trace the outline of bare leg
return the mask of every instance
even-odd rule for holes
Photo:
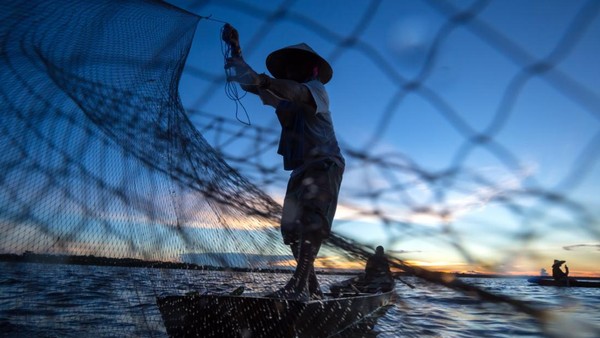
[[[292,249],[293,251],[297,251],[297,265],[293,275],[286,285],[281,289],[267,296],[270,297],[281,298],[304,301],[308,301],[311,295],[309,285],[309,281],[311,278],[311,274],[314,275],[314,283],[313,287],[317,290],[320,291],[316,277],[314,274],[314,261],[321,244],[321,240],[315,236],[305,236],[301,241],[297,249],[298,250]]]
[[[311,266],[308,278],[308,287],[311,300],[312,299],[321,299],[324,297],[317,278],[316,274],[314,270],[314,263],[312,268]],[[290,246],[291,249],[297,264],[299,259],[299,249],[300,243],[294,241]],[[314,252],[315,258],[318,252]],[[317,251],[320,248],[316,248]]]

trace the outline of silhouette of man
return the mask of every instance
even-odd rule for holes
[[[336,137],[329,108],[329,98],[324,86],[331,78],[333,72],[330,64],[304,42],[274,51],[266,58],[266,66],[273,77],[264,74],[257,74],[241,57],[232,57],[227,59],[226,68],[233,68],[238,75],[231,80],[239,82],[243,89],[259,96],[263,103],[274,108],[282,128],[278,151],[283,158],[284,169],[292,171],[288,182],[281,221],[281,227],[284,243],[290,246],[297,263],[293,276],[284,287],[269,296],[288,299],[305,300],[323,297],[314,270],[314,261],[322,243],[329,235],[337,205],[337,201],[345,164]]]
[[[565,271],[564,273],[561,269],[561,265],[565,263],[566,263],[566,261],[558,260],[554,259],[554,263],[552,266],[552,275],[555,281],[562,282],[568,282],[568,278],[569,270],[567,265],[565,265]]]
[[[376,290],[387,291],[393,290],[394,281],[390,269],[388,260],[384,253],[384,249],[381,245],[376,248],[375,254],[368,259],[365,269],[365,284],[368,289],[372,291]]]

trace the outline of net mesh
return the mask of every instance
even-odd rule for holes
[[[155,302],[156,296],[193,291],[212,293],[250,284],[255,292],[273,290],[288,278],[262,272],[292,270],[293,258],[282,242],[278,227],[281,206],[272,196],[281,195],[287,179],[276,153],[279,131],[274,117],[249,125],[213,109],[211,99],[223,100],[223,69],[205,69],[202,57],[187,60],[192,40],[199,51],[217,43],[219,29],[211,39],[195,36],[198,22],[218,26],[199,17],[210,2],[178,4],[186,10],[158,1],[100,1],[19,1],[0,4],[0,100],[3,118],[0,127],[0,249],[4,261],[2,325],[6,334],[67,335],[92,330],[106,336],[164,336],[166,332]],[[345,185],[339,200],[346,214],[335,222],[334,233],[321,252],[320,267],[336,268],[343,258],[362,266],[376,244],[394,248],[423,237],[450,248],[468,263],[486,265],[489,271],[503,272],[502,266],[518,256],[536,256],[535,243],[549,231],[580,232],[596,242],[599,238],[597,199],[580,191],[581,187],[598,181],[597,161],[600,138],[598,123],[600,100],[595,88],[561,71],[557,66],[571,54],[599,15],[600,2],[578,2],[572,18],[549,53],[540,57],[528,52],[480,17],[491,2],[477,1],[463,9],[446,2],[425,1],[422,6],[444,18],[431,43],[419,54],[425,60],[415,75],[408,77],[361,34],[370,29],[386,2],[372,1],[352,17],[353,25],[346,36],[302,13],[302,4],[284,0],[277,8],[232,1],[210,4],[234,16],[244,16],[260,23],[242,44],[247,59],[268,39],[269,32],[295,24],[321,37],[329,48],[326,57],[335,68],[344,64],[344,54],[355,53],[366,59],[371,71],[383,74],[395,89],[372,117],[370,135],[361,142],[340,137],[347,163],[345,181],[360,180],[363,185]],[[577,144],[569,166],[556,183],[549,183],[528,171],[517,145],[500,136],[511,120],[515,104],[533,80],[542,80],[573,104],[588,123],[587,137]],[[490,122],[480,129],[460,115],[460,104],[429,88],[428,82],[435,74],[438,53],[451,45],[452,35],[466,29],[519,69],[507,82]],[[454,135],[448,136],[456,146],[444,167],[431,168],[422,157],[381,147],[402,113],[401,105],[413,96],[425,101]],[[533,319],[547,335],[548,314],[523,302],[408,263],[400,252],[394,255],[392,265],[429,282],[444,285],[495,303],[507,303]],[[464,223],[455,221],[462,211],[484,202],[510,219],[510,224],[485,224],[495,235],[511,239],[509,246],[495,245],[483,256],[478,243],[464,241]],[[358,219],[379,221],[386,236],[383,244],[349,239],[340,235]],[[468,160],[483,153],[515,184],[497,180],[498,172],[487,173],[473,168]],[[83,295],[71,296],[61,293],[71,282],[105,301],[90,306]],[[201,84],[202,90],[194,93],[185,109],[179,91],[180,85]],[[20,263],[74,263],[78,266],[25,264]],[[121,266],[109,274],[97,265]],[[428,217],[436,226],[415,221],[418,216]],[[566,141],[558,136],[553,145]],[[475,200],[460,199],[477,195]]]

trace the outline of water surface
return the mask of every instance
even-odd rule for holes
[[[243,284],[247,292],[266,292],[284,284],[289,274],[255,273],[211,272],[138,268],[10,263],[0,263],[0,332],[2,337],[121,337],[126,336],[149,337],[167,337],[155,300],[156,296],[171,294],[183,294],[190,291],[217,293],[230,291]],[[370,322],[344,333],[344,337],[560,337],[600,337],[600,289],[542,287],[529,284],[524,278],[473,278],[464,280],[495,293],[508,295],[548,310],[548,316],[543,323],[516,311],[511,306],[488,303],[441,286],[431,284],[407,276],[406,281],[416,286],[412,289],[402,283],[397,283],[398,300]],[[324,275],[319,277],[324,290],[329,284],[349,277],[342,275]]]

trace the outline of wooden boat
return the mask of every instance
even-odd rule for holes
[[[552,278],[546,277],[534,277],[528,279],[528,282],[542,286],[546,286],[569,287],[583,287],[596,288],[600,288],[600,281],[583,280],[569,279],[568,283],[556,281]]]
[[[343,294],[336,297],[328,293],[324,300],[296,301],[256,296],[210,295],[193,294],[182,296],[157,297],[157,301],[168,335],[174,337],[329,337],[351,327],[383,307],[392,303],[394,292],[370,294]]]

